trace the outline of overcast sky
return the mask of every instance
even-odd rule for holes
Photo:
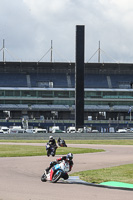
[[[59,61],[64,62],[68,61],[73,62],[75,61],[75,35],[76,25],[85,25],[85,62],[98,62],[98,53],[95,54],[99,47],[99,42],[100,40],[101,56],[101,62],[126,62],[133,63],[133,0],[0,0],[0,50],[3,46],[3,39],[5,39],[5,57],[6,61],[15,61],[19,60],[24,61],[40,61],[45,62],[50,61],[50,51],[48,52],[51,46],[51,39],[53,42],[53,61],[57,62]],[[3,58],[3,52],[1,49],[0,54],[0,62]]]

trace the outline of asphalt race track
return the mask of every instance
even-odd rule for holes
[[[43,183],[40,179],[44,169],[50,164],[48,163],[55,159],[59,156],[52,157],[40,156],[34,157],[28,157],[0,158],[0,200],[42,200],[46,199],[51,200],[84,200],[133,200],[133,191],[115,189],[101,188],[93,186],[88,186],[80,184],[72,183],[74,184],[68,183],[60,182],[53,184],[49,182]],[[106,150],[106,152],[95,153],[89,154],[80,154],[74,155],[74,166],[72,172],[87,170],[92,169],[97,169],[106,167],[117,166],[119,165],[133,163],[133,146],[129,145],[130,146],[102,145],[78,145],[67,145],[69,146],[95,148],[101,148]],[[35,145],[43,145],[41,144],[32,144]],[[28,145],[33,145],[31,144],[25,144]]]

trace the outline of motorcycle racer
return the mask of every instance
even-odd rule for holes
[[[68,167],[68,171],[69,173],[72,169],[73,165],[74,164],[72,160],[73,158],[73,154],[72,153],[68,153],[67,155],[57,159],[56,161],[51,162],[49,167],[45,169],[45,173],[48,174],[48,173],[51,168],[50,176],[50,180],[52,180],[52,176],[53,176],[55,170],[54,165],[55,165],[63,161],[65,162],[65,163]],[[68,179],[69,177],[67,172],[65,172],[63,177],[64,179]]]
[[[50,136],[49,139],[49,144],[53,146],[56,146],[56,142],[54,138],[52,137],[54,136]]]
[[[49,139],[49,141],[46,145],[47,156],[49,157],[50,155],[55,156],[56,150],[58,147],[57,147],[55,139],[54,140],[53,136],[50,136]]]
[[[57,141],[58,145],[58,146],[63,147],[67,147],[66,142],[65,144],[65,140],[64,140],[59,137]]]

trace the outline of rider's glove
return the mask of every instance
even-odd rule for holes
[[[49,164],[52,166],[58,163],[55,161],[53,161]]]
[[[56,164],[58,163],[55,161],[53,161],[54,166]]]

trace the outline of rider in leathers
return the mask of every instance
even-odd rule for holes
[[[49,138],[49,142],[48,143],[53,146],[56,146],[56,142],[54,138],[52,137],[54,136],[50,136]]]
[[[47,174],[51,168],[50,176],[50,180],[52,180],[53,175],[54,171],[54,167],[52,167],[58,163],[61,163],[59,162],[64,160],[66,163],[70,164],[69,165],[69,170],[70,172],[73,166],[73,163],[72,158],[73,160],[73,155],[74,154],[70,153],[68,154],[67,155],[60,158],[55,161],[51,162],[49,167],[47,169],[46,167],[45,173]],[[67,172],[65,173],[64,174],[63,178],[66,179],[70,178],[69,177]]]

